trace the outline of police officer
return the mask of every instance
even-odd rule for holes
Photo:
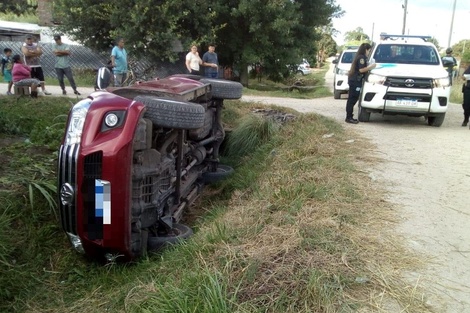
[[[353,124],[357,124],[358,120],[353,118],[353,114],[354,106],[359,98],[362,85],[365,74],[376,67],[375,63],[368,65],[367,62],[367,58],[371,50],[371,45],[368,43],[362,43],[359,47],[351,66],[348,77],[348,82],[349,86],[348,97],[346,105],[346,117],[345,122]]]
[[[444,66],[448,72],[449,74],[450,85],[452,85],[453,71],[454,68],[457,64],[457,60],[452,55],[453,51],[450,47],[446,49],[446,56],[442,57],[442,61]]]
[[[463,74],[465,81],[462,87],[463,98],[463,102],[462,106],[464,113],[464,120],[462,124],[464,127],[468,125],[470,114],[470,65],[465,71]]]

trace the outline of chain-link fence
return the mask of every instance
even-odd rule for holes
[[[184,55],[180,55],[180,60],[174,63],[166,62],[151,62],[143,58],[133,59],[129,61],[135,72],[140,73],[147,78],[160,77],[165,77],[174,74],[187,72],[184,62]],[[104,53],[100,53],[83,46],[75,45],[69,45],[71,54],[70,61],[70,66],[74,69],[97,71],[101,67],[106,66],[110,58],[111,51]],[[56,77],[54,66],[56,58],[53,52],[54,43],[40,43],[43,53],[40,60],[43,70],[45,76],[50,77]],[[11,48],[14,54],[21,54],[21,48],[24,42],[12,41],[0,41],[0,54],[3,54],[4,48]]]

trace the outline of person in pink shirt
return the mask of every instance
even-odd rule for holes
[[[23,64],[21,56],[17,54],[13,56],[12,61],[13,59],[13,66],[12,70],[13,84],[16,86],[26,86],[31,87],[31,97],[37,98],[38,94],[37,89],[41,84],[39,80],[35,78],[31,78],[31,69],[28,65]]]

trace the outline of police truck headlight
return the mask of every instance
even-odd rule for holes
[[[378,84],[383,85],[386,80],[386,77],[381,75],[373,74],[372,73],[368,75],[367,82],[374,84]]]
[[[349,71],[347,70],[345,70],[337,68],[337,74],[340,75],[348,75]]]
[[[450,85],[450,80],[448,76],[440,78],[434,80],[434,83],[435,87],[449,87]]]

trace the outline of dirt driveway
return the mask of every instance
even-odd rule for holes
[[[292,108],[300,112],[313,112],[333,118],[344,124],[346,129],[360,134],[371,142],[371,154],[383,160],[377,167],[364,169],[377,184],[382,184],[389,193],[388,200],[396,205],[402,218],[402,222],[397,229],[407,240],[411,248],[423,253],[429,262],[429,266],[424,272],[412,273],[415,284],[430,289],[428,304],[446,307],[446,313],[470,312],[470,129],[460,126],[463,118],[461,106],[457,104],[451,104],[443,125],[438,128],[428,126],[423,118],[399,117],[384,117],[372,113],[370,123],[363,123],[352,125],[344,123],[346,98],[344,94],[341,100],[330,98],[306,100],[279,98],[266,98],[243,96],[244,100],[273,104]],[[331,66],[326,76],[328,86],[332,86],[333,75]]]

